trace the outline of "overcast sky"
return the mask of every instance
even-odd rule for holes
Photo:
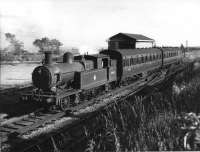
[[[66,46],[74,46],[84,50],[93,48],[95,49],[106,45],[106,39],[111,36],[120,32],[143,34],[151,38],[155,39],[158,45],[168,45],[178,46],[188,40],[190,45],[200,46],[200,0],[0,0],[0,19],[1,41],[2,48],[7,45],[4,37],[4,33],[9,32],[14,33],[18,39],[24,42],[25,48],[32,51],[37,50],[32,44],[34,39],[46,36],[50,38],[56,38],[62,42]]]

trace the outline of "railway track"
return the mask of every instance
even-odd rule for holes
[[[48,133],[52,132],[54,130],[59,130],[60,128],[70,126],[79,122],[88,117],[90,117],[95,113],[101,110],[106,107],[111,105],[117,101],[121,101],[131,95],[132,95],[146,87],[148,84],[152,84],[159,81],[159,75],[162,80],[160,73],[151,76],[148,81],[144,80],[147,78],[144,78],[130,85],[119,88],[117,88],[111,92],[101,95],[89,101],[75,107],[73,107],[64,112],[58,111],[54,111],[44,112],[39,110],[36,112],[17,118],[5,121],[0,123],[0,135],[1,137],[0,142],[1,150],[10,149],[10,146],[14,147],[19,145],[19,143],[24,143],[24,141],[29,141],[35,138]],[[38,144],[42,140],[37,140],[39,141],[28,143],[31,145],[26,145],[24,150]],[[174,74],[182,70],[183,69],[178,69]]]

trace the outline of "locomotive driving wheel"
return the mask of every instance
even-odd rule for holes
[[[69,109],[71,105],[70,100],[70,98],[68,97],[66,97],[62,99],[61,98],[58,104],[59,108],[63,111],[67,109],[68,107]]]
[[[74,97],[74,102],[76,105],[80,103],[80,95],[79,94],[75,94]]]

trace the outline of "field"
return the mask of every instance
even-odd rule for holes
[[[24,85],[25,84],[31,83],[31,74],[33,70],[39,64],[18,64],[14,65],[0,65],[0,87],[1,89]]]

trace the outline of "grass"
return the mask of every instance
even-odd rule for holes
[[[167,86],[160,92],[155,93],[150,97],[143,99],[142,97],[138,97],[133,96],[128,99],[120,104],[117,104],[112,108],[107,109],[105,112],[98,116],[97,121],[91,123],[97,123],[101,126],[95,131],[90,128],[86,128],[87,146],[88,147],[84,150],[88,152],[95,151],[129,151],[170,150],[185,150],[183,143],[184,132],[180,128],[180,124],[178,120],[179,116],[183,113],[193,112],[198,113],[200,112],[200,71],[191,73],[187,71],[187,73],[184,73],[177,76],[176,79]],[[174,87],[179,89],[178,92]]]

